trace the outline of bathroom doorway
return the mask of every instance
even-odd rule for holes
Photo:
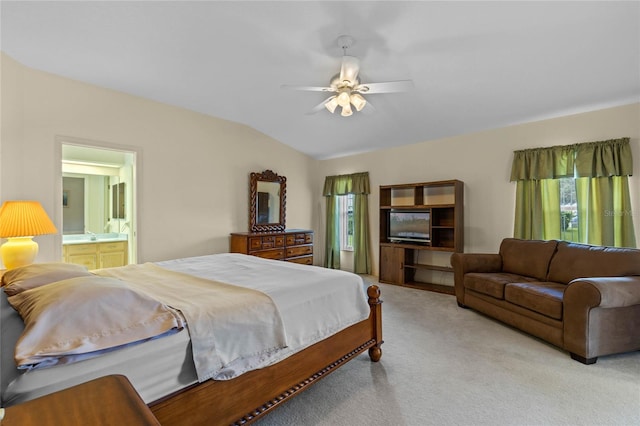
[[[93,269],[137,263],[136,207],[136,151],[94,145],[90,142],[61,139],[62,195],[62,246],[63,260],[70,263],[78,263]]]

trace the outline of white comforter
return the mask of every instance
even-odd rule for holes
[[[128,288],[147,295],[153,299],[181,312],[186,320],[191,341],[194,365],[200,382],[210,379],[231,378],[258,367],[274,353],[288,345],[279,311],[269,296],[259,291],[248,288],[197,277],[187,274],[169,270],[151,263],[145,264],[103,269],[94,272],[99,275],[123,280]],[[222,372],[233,373],[230,377],[225,376]]]
[[[270,365],[347,327],[365,319],[369,316],[369,307],[365,296],[362,278],[347,272],[285,262],[269,260],[240,254],[228,253],[157,262],[156,264],[164,268],[215,281],[232,284],[260,291],[270,296],[280,312],[286,335],[287,347],[270,353],[270,356],[259,361],[247,358],[237,362],[220,371],[214,378],[218,380],[232,378],[245,371]]]
[[[271,261],[239,254],[218,254],[206,256],[158,262],[161,267],[207,279],[253,288],[270,296],[280,312],[288,346],[276,352],[256,368],[272,364],[343,329],[368,317],[369,311],[361,277],[351,273],[278,261]],[[177,334],[109,353],[99,357],[81,362],[19,373],[13,360],[13,347],[24,326],[20,317],[8,304],[3,293],[0,307],[2,331],[0,335],[2,400],[9,405],[22,402],[108,374],[124,374],[129,378],[145,401],[149,403],[198,381],[191,357],[190,342],[185,330]],[[254,360],[246,360],[241,364],[230,366],[219,372],[219,379],[234,377]]]

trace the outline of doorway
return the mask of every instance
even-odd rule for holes
[[[136,202],[136,167],[137,155],[136,151],[94,145],[89,142],[61,139],[62,198],[62,245],[63,259],[68,262],[83,264],[91,269],[137,263]],[[94,246],[96,250],[95,255],[92,250],[89,256],[81,252],[80,248],[87,251]]]

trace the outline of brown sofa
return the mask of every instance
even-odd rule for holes
[[[454,270],[455,292],[459,306],[476,310],[549,342],[570,352],[572,358],[585,364],[594,364],[599,356],[640,350],[640,249],[603,247],[557,241],[523,240],[508,238],[502,241],[498,254],[454,253],[451,262]]]

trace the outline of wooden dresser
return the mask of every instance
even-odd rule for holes
[[[298,263],[312,265],[313,263],[313,231],[300,229],[288,229],[281,232],[257,233],[248,232],[238,233],[232,233],[230,241],[230,251],[233,253],[241,253],[271,259],[281,260]]]

